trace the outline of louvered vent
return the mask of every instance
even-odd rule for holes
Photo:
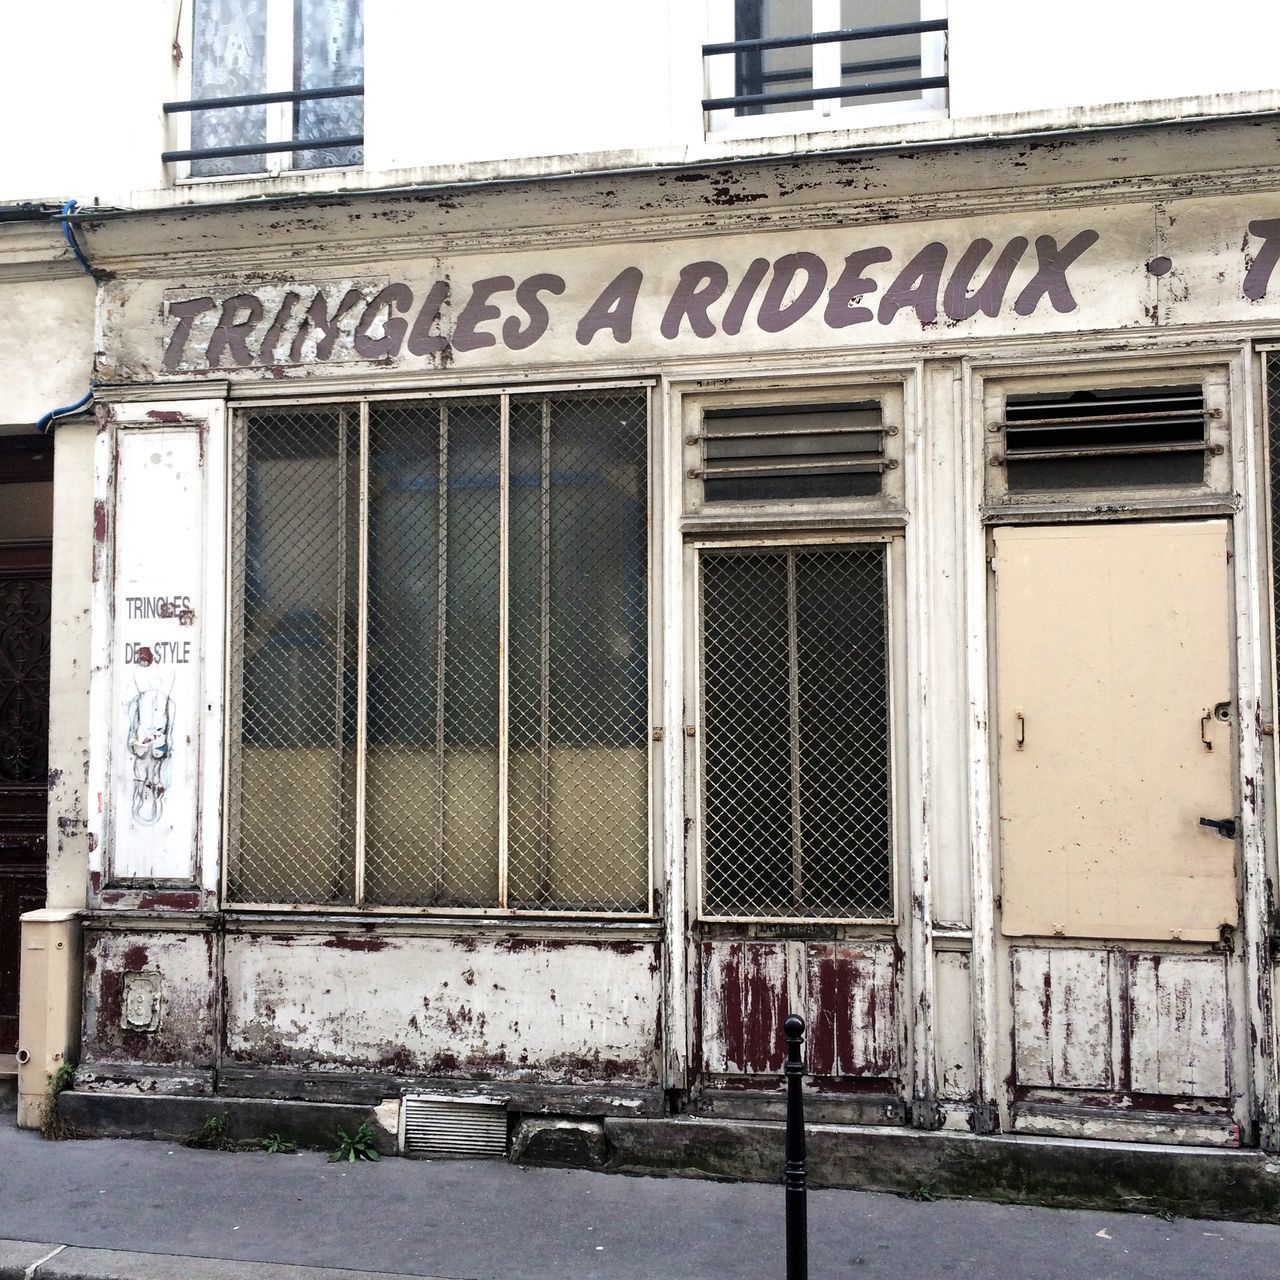
[[[1010,493],[1081,488],[1194,485],[1204,482],[1206,458],[1209,453],[1208,419],[1219,411],[1206,411],[1203,389],[1198,385],[1090,390],[1008,397],[1003,428],[1004,453],[992,461],[1007,468],[1007,486]]]
[[[879,402],[707,410],[703,415],[701,443],[702,465],[690,474],[702,478],[706,502],[855,497],[879,494],[883,471],[897,464],[885,459],[885,432]]]
[[[401,1114],[401,1150],[406,1156],[439,1157],[497,1158],[505,1156],[507,1147],[507,1111],[503,1101],[460,1100],[446,1096],[410,1095],[403,1099]]]

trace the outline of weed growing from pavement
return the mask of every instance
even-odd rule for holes
[[[361,1123],[352,1135],[340,1128],[336,1132],[337,1145],[328,1158],[331,1163],[345,1161],[352,1163],[359,1161],[380,1161],[380,1156],[376,1148],[374,1135],[367,1123]]]
[[[217,1113],[206,1118],[204,1122],[184,1140],[183,1145],[191,1148],[224,1151],[239,1151],[252,1148],[253,1144],[246,1144],[232,1137],[230,1131],[230,1121],[227,1113]]]
[[[262,1150],[268,1154],[289,1154],[297,1152],[297,1144],[281,1137],[279,1133],[272,1132],[265,1135],[261,1138],[259,1144]]]
[[[76,1067],[74,1063],[63,1061],[56,1070],[47,1076],[49,1095],[46,1100],[40,1126],[40,1133],[46,1140],[57,1141],[76,1139],[86,1136],[71,1123],[60,1115],[58,1107],[58,1096],[73,1086]]]

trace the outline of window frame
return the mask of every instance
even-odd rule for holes
[[[266,0],[265,79],[264,93],[273,94],[292,91],[297,34],[294,22],[294,0]],[[264,166],[261,170],[209,175],[193,174],[191,159],[165,162],[172,167],[174,185],[203,184],[271,180],[286,174],[319,172],[339,173],[363,170],[365,163],[297,168],[294,163],[296,151],[274,151],[261,154]],[[183,9],[180,28],[180,49],[185,51],[178,79],[181,91],[189,101],[194,98],[195,44],[195,7],[198,0],[194,0]],[[296,102],[286,101],[265,104],[265,144],[294,141],[292,115]],[[169,114],[169,137],[175,151],[186,151],[192,149],[192,109]]]
[[[684,575],[687,613],[693,632],[686,659],[689,696],[695,739],[687,804],[696,834],[693,844],[693,900],[699,924],[806,926],[865,926],[896,929],[901,923],[902,862],[907,838],[907,819],[903,797],[908,761],[906,728],[908,724],[906,650],[906,538],[904,529],[883,528],[873,531],[851,530],[827,533],[794,532],[760,536],[702,536],[686,539]],[[701,587],[701,558],[704,552],[726,551],[747,554],[774,551],[817,550],[855,545],[882,545],[885,550],[886,689],[888,722],[890,912],[883,916],[854,916],[782,914],[723,915],[708,911],[706,901],[706,739],[703,694],[703,605]]]
[[[947,117],[949,110],[948,89],[922,89],[919,98],[910,101],[842,106],[839,97],[816,101],[806,109],[743,116],[728,108],[703,112],[704,132],[708,139],[771,137],[839,129],[860,129]],[[729,97],[735,92],[735,56],[730,54],[703,56],[703,87],[707,98]],[[706,44],[735,40],[735,0],[708,0]],[[813,46],[813,88],[834,88],[840,84],[840,43]],[[921,34],[921,76],[937,76],[947,73],[949,32]],[[840,0],[811,0],[811,32],[840,30]],[[947,18],[948,0],[919,0],[921,21]]]
[[[244,913],[407,917],[443,921],[455,918],[471,921],[602,920],[622,928],[656,921],[656,888],[661,874],[662,736],[660,729],[662,687],[661,522],[657,514],[660,490],[656,381],[649,378],[538,385],[502,383],[420,390],[330,392],[316,397],[246,397],[232,402],[224,472],[225,599],[224,658],[227,685],[223,711],[220,901],[225,908]],[[646,899],[643,910],[530,908],[495,905],[461,906],[392,905],[363,901],[365,797],[361,792],[355,801],[357,829],[352,899],[342,902],[245,902],[231,895],[231,865],[237,853],[237,752],[243,740],[237,714],[241,704],[243,666],[235,658],[235,624],[243,615],[242,601],[236,599],[237,584],[243,582],[236,566],[238,504],[235,471],[243,416],[256,410],[317,409],[344,406],[357,410],[365,439],[370,405],[381,402],[472,400],[480,398],[526,398],[575,393],[606,393],[625,390],[645,392],[647,515],[645,546],[647,560],[646,819],[645,843]],[[367,590],[367,457],[362,449],[357,534],[362,562],[357,589],[360,669],[365,660],[369,614]],[[363,760],[369,748],[363,714],[352,750]],[[507,822],[507,795],[501,794],[498,823]],[[507,871],[505,853],[499,859],[500,898],[505,897],[500,879]],[[504,564],[500,597],[507,584]],[[509,416],[505,404],[501,411],[504,424]],[[504,851],[508,834],[499,835]],[[504,625],[501,642],[509,643]]]
[[[682,395],[680,413],[684,529],[720,529],[737,522],[789,529],[819,523],[873,522],[880,525],[905,509],[906,394],[901,373],[861,375],[849,382],[785,380],[745,381],[730,389]],[[796,409],[875,400],[880,403],[886,461],[880,494],[846,497],[707,500],[703,493],[702,415],[708,410],[773,408]]]
[[[1069,519],[1082,514],[1096,514],[1101,504],[1108,516],[1156,514],[1168,510],[1218,510],[1231,502],[1233,437],[1231,373],[1226,361],[1175,356],[1158,361],[1110,363],[1096,361],[1030,369],[1023,367],[984,370],[975,381],[975,412],[981,425],[982,509],[987,523],[1049,516]],[[996,460],[1003,456],[1006,407],[1008,396],[1095,389],[1135,389],[1195,382],[1203,388],[1205,409],[1210,414],[1206,439],[1209,446],[1207,474],[1201,483],[1162,486],[1114,484],[1074,488],[1009,491],[1006,467]]]

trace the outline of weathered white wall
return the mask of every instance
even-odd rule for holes
[[[703,138],[701,42],[709,36],[708,0],[651,0],[623,6],[584,0],[557,0],[550,10],[509,0],[482,0],[452,7],[413,0],[366,0],[366,167],[341,185],[377,185],[389,171],[427,170],[472,162],[516,162],[528,157],[560,157],[533,166],[548,172],[569,171],[575,155],[592,154],[592,165],[715,157],[726,149],[792,153],[793,137],[733,144]],[[914,136],[965,134],[964,119],[1040,111],[1037,127],[1069,125],[1071,108],[1161,101],[1165,107],[1130,109],[1130,117],[1169,116],[1169,99],[1275,90],[1272,53],[1280,36],[1280,9],[1243,0],[1221,0],[1208,15],[1199,5],[1084,0],[1068,9],[1016,0],[950,0],[951,118],[908,127]],[[58,6],[20,6],[5,15],[5,39],[0,44],[0,111],[10,124],[0,201],[77,199],[83,204],[150,202],[173,178],[159,162],[160,151],[175,141],[160,104],[187,94],[189,7],[172,0],[68,0]],[[191,190],[204,196],[269,188],[324,190],[338,184],[322,172],[271,181],[197,183]],[[873,141],[891,142],[899,129],[889,125]]]
[[[52,590],[49,770],[49,834],[48,907],[78,908],[85,906],[88,871],[88,775],[91,588],[90,576],[94,528],[93,461],[95,430],[93,420],[79,419],[56,427]]]
[[[1081,0],[1068,6],[1030,4],[1023,0],[950,0],[951,111],[954,117],[1022,112],[1276,88],[1275,50],[1280,39],[1280,7],[1232,0],[1208,6],[1164,0]]]
[[[249,1066],[282,1066],[437,1074],[459,1073],[499,1079],[527,1078],[556,1083],[656,1083],[660,980],[657,945],[645,942],[475,937],[429,938],[283,934],[228,936],[225,964],[227,1054]]]
[[[92,365],[95,297],[95,283],[71,259],[57,224],[41,220],[0,223],[0,429],[29,430],[40,416],[51,409],[79,401],[88,389]]]

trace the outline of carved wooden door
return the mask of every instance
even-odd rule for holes
[[[17,1043],[20,915],[44,906],[47,851],[46,824],[47,817],[50,611],[51,598],[50,551],[48,545],[0,545],[0,1053],[13,1053]]]

